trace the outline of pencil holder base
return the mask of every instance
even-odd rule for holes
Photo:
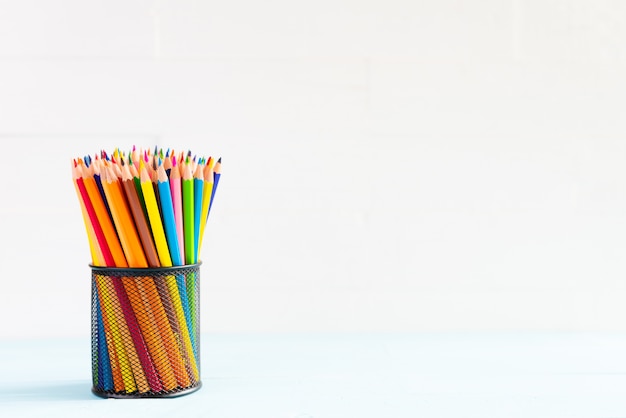
[[[99,389],[95,387],[92,387],[92,393],[99,397],[107,399],[125,399],[148,398],[171,398],[183,396],[195,392],[201,388],[202,384],[203,383],[199,382],[194,386],[177,392],[170,392],[161,394],[155,393],[151,393],[143,394],[139,393],[135,394],[129,394],[110,392],[104,391]]]

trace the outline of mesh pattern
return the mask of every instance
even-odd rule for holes
[[[92,267],[91,332],[93,393],[104,397],[159,397],[178,396],[198,389],[200,384],[199,264],[169,268],[147,269],[129,269]]]

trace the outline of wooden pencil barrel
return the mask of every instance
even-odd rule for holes
[[[163,268],[116,268],[91,266],[92,274],[91,323],[92,393],[105,398],[149,398],[176,397],[196,391],[201,387],[200,370],[200,317],[199,284],[200,263],[188,265]]]

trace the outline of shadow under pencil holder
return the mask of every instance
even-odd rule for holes
[[[91,323],[91,341],[93,393],[104,398],[157,398],[181,396],[196,391],[201,387],[200,370],[200,341],[199,264],[162,268],[115,268],[90,266],[92,271]]]

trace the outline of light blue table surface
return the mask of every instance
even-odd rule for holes
[[[229,417],[238,418],[269,417],[273,418],[362,417],[626,417],[626,334],[610,333],[423,333],[419,334],[205,334],[201,335],[202,389],[176,399],[103,399],[91,394],[90,339],[0,340],[0,417]]]

